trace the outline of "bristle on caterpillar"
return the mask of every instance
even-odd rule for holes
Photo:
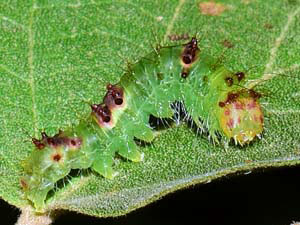
[[[41,139],[31,138],[35,148],[29,157],[24,162],[24,168],[26,175],[20,179],[20,183],[25,193],[27,199],[31,201],[38,212],[45,211],[45,200],[49,191],[54,188],[56,182],[68,175],[71,169],[81,169],[90,168],[105,178],[112,179],[117,174],[113,166],[116,153],[124,158],[134,162],[139,162],[143,160],[144,154],[139,151],[135,141],[137,139],[147,142],[152,142],[154,138],[153,128],[149,124],[149,117],[154,116],[160,118],[172,118],[174,114],[172,105],[175,101],[180,102],[184,105],[184,111],[200,128],[205,124],[210,137],[217,141],[217,134],[228,143],[232,138],[236,144],[243,145],[251,142],[256,136],[261,134],[263,130],[263,114],[259,101],[261,94],[252,89],[247,89],[243,87],[247,79],[246,73],[242,72],[232,73],[198,47],[198,40],[194,36],[188,44],[170,47],[160,47],[130,67],[129,71],[125,73],[117,84],[108,84],[106,93],[100,103],[91,104],[91,114],[85,118],[75,127],[62,131],[51,137],[45,133],[41,133]]]

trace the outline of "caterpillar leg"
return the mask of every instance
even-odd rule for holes
[[[114,162],[113,157],[111,154],[97,154],[93,164],[92,165],[92,169],[98,173],[106,178],[111,179],[113,179],[118,173],[114,171],[112,167]]]
[[[143,161],[144,155],[144,154],[139,152],[137,149],[137,147],[133,139],[133,137],[127,136],[125,137],[116,137],[112,142],[111,148],[118,152],[118,154],[125,158],[130,160],[134,162],[138,162]]]

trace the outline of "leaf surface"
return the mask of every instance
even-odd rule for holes
[[[78,121],[90,112],[89,103],[99,103],[105,93],[105,86],[107,82],[116,83],[127,67],[127,62],[134,62],[153,49],[158,40],[165,45],[175,43],[170,41],[168,36],[174,34],[188,34],[201,36],[200,49],[220,59],[231,71],[245,71],[259,75],[260,79],[249,83],[249,87],[258,84],[257,89],[264,95],[261,100],[265,116],[265,130],[262,138],[245,147],[237,147],[232,145],[227,149],[211,143],[205,134],[198,135],[183,122],[160,132],[153,143],[140,149],[145,153],[145,160],[141,163],[133,163],[117,158],[115,167],[120,175],[112,180],[107,180],[89,171],[76,171],[58,185],[47,200],[47,210],[66,209],[100,217],[121,215],[147,204],[170,192],[194,184],[208,182],[215,178],[239,171],[248,171],[258,167],[285,166],[299,163],[300,147],[300,80],[300,22],[300,2],[295,0],[271,1],[256,0],[220,1],[218,5],[223,10],[217,15],[203,12],[198,1],[117,1],[113,3],[109,1],[30,1],[8,1],[0,4],[0,98],[1,111],[0,116],[0,197],[18,207],[24,207],[29,204],[24,198],[18,179],[23,175],[22,162],[33,149],[30,136],[39,137],[39,132],[44,131],[52,135]]]

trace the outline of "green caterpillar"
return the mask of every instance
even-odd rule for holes
[[[149,116],[152,115],[159,118],[171,118],[174,114],[171,104],[176,101],[182,102],[189,115],[199,128],[204,128],[208,130],[209,136],[213,141],[219,141],[220,137],[228,143],[232,139],[238,144],[243,145],[250,142],[263,131],[263,114],[259,102],[260,94],[251,89],[244,88],[246,77],[243,72],[233,73],[219,64],[217,60],[207,55],[198,48],[195,36],[190,42],[184,45],[158,48],[135,64],[123,75],[118,83],[114,85],[107,85],[107,91],[102,103],[91,105],[92,112],[76,126],[50,137],[43,133],[41,139],[32,139],[35,148],[24,164],[25,176],[21,178],[21,184],[27,199],[31,201],[38,212],[42,212],[45,207],[45,200],[49,191],[54,188],[55,183],[69,174],[71,169],[81,169],[90,168],[106,178],[113,179],[117,174],[113,168],[114,157],[116,153],[129,160],[136,162],[142,161],[144,156],[137,148],[134,138],[147,142],[153,141],[154,133],[149,124]]]

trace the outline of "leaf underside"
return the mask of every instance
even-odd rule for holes
[[[63,129],[76,123],[90,112],[89,103],[99,103],[104,95],[106,82],[116,83],[127,67],[127,61],[134,62],[151,50],[160,39],[161,43],[172,45],[185,42],[171,42],[167,35],[176,34],[196,34],[201,37],[200,49],[218,58],[232,71],[249,71],[269,80],[259,83],[257,88],[263,95],[261,101],[265,116],[265,128],[263,137],[244,147],[231,146],[227,149],[211,143],[205,134],[197,134],[184,123],[173,124],[172,128],[160,130],[153,144],[140,148],[146,155],[143,163],[133,163],[117,157],[115,167],[119,174],[114,180],[105,179],[89,170],[74,171],[65,179],[57,184],[57,188],[48,196],[48,209],[67,209],[101,217],[120,215],[147,204],[170,192],[193,184],[204,183],[221,176],[239,171],[251,170],[258,167],[285,166],[299,163],[300,149],[300,100],[299,86],[300,82],[299,36],[300,1],[285,0],[281,1],[220,1],[225,7],[225,11],[218,16],[204,15],[199,6],[199,1],[118,1],[112,5],[109,1],[82,1],[78,2],[72,1],[57,1],[45,2],[25,1],[16,3],[8,1],[0,4],[0,44],[0,102],[1,106],[0,155],[0,197],[18,207],[24,207],[29,204],[24,198],[18,180],[23,174],[21,162],[33,149],[29,135],[39,138],[39,132],[44,130],[51,135],[56,134],[59,128]],[[233,44],[232,49],[224,46],[225,40]]]

